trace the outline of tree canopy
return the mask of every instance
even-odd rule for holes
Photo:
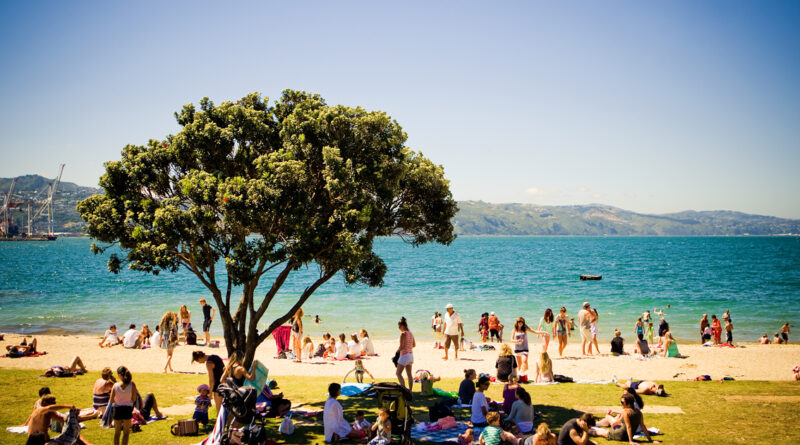
[[[387,267],[373,249],[375,237],[398,236],[415,246],[429,242],[449,244],[454,238],[451,219],[458,210],[442,168],[406,146],[407,134],[386,113],[342,106],[329,106],[319,95],[286,89],[275,103],[257,93],[216,105],[206,97],[200,101],[199,110],[190,103],[174,115],[182,130],[163,139],[152,139],[145,145],[125,145],[120,161],[107,162],[99,184],[105,192],[80,201],[76,207],[86,223],[89,236],[107,245],[93,244],[93,253],[103,252],[108,245],[118,245],[122,253],[109,255],[108,268],[115,273],[125,266],[133,270],[155,274],[187,268],[208,288],[218,306],[228,352],[240,351],[249,365],[258,345],[298,310],[317,288],[341,271],[346,283],[381,286]],[[290,309],[259,333],[257,325],[290,273],[313,263],[320,271]],[[254,295],[260,279],[268,273],[274,279],[264,295]],[[232,288],[241,286],[242,297],[231,302]]]

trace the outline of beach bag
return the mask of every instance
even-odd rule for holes
[[[526,383],[528,382],[528,378],[527,374],[522,374],[518,376],[518,382],[521,383]]]
[[[198,432],[198,428],[197,423],[195,419],[190,419],[186,420],[180,420],[170,428],[173,435],[179,436],[196,435]]]
[[[429,422],[436,422],[440,419],[453,415],[449,407],[445,405],[441,400],[434,405],[429,408]]]
[[[291,420],[291,412],[284,417],[284,418],[280,425],[279,429],[280,433],[287,435],[293,434],[295,428]]]
[[[197,345],[197,336],[195,332],[193,331],[188,331],[186,337],[186,344],[189,345]]]
[[[426,378],[421,380],[422,394],[426,396],[432,396],[436,394],[433,391],[433,382],[429,379]]]
[[[453,416],[446,416],[448,417],[444,417],[437,420],[437,423],[441,429],[448,429],[455,428],[459,427]]]
[[[574,381],[571,377],[555,374],[554,376],[554,380],[555,382],[564,383],[573,383]]]
[[[395,367],[399,366],[398,365],[399,358],[400,354],[399,351],[397,351],[391,360]]]

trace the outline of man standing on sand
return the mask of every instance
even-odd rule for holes
[[[203,331],[205,335],[205,346],[208,346],[210,342],[210,326],[212,322],[216,312],[214,308],[207,304],[205,299],[202,297],[199,301],[202,307],[204,319],[203,324]]]
[[[448,360],[448,354],[450,345],[452,342],[455,350],[455,359],[458,360],[458,354],[460,339],[463,335],[463,323],[459,313],[453,310],[453,305],[448,303],[446,306],[446,312],[443,318],[443,332],[445,340],[444,345],[445,354],[442,360]]]
[[[790,326],[788,322],[786,322],[781,328],[781,337],[783,341],[784,344],[788,344],[788,335],[790,332]]]
[[[709,321],[706,313],[704,313],[700,322],[700,326],[701,344],[705,343],[704,338],[705,329],[710,326],[709,325]]]
[[[590,305],[588,302],[584,302],[582,308],[578,313],[577,317],[582,339],[581,345],[582,351],[582,355],[587,355],[586,350],[586,344],[592,345],[592,341],[590,311]],[[588,355],[591,355],[591,345]]]

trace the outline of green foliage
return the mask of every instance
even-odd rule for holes
[[[273,106],[258,94],[251,94],[236,102],[224,102],[218,106],[204,97],[199,110],[190,104],[174,115],[183,129],[161,140],[151,140],[145,146],[127,145],[120,161],[108,162],[99,183],[105,193],[81,201],[76,205],[91,238],[121,246],[125,257],[111,256],[108,266],[113,273],[126,265],[131,269],[155,274],[187,267],[208,287],[219,306],[228,349],[246,352],[249,362],[256,347],[321,285],[341,270],[347,283],[381,286],[387,266],[372,250],[374,237],[399,235],[415,246],[429,242],[448,244],[455,238],[450,220],[458,210],[442,168],[405,146],[406,136],[399,125],[383,112],[329,105],[317,95],[287,89]],[[309,285],[293,308],[261,334],[254,328],[289,273],[313,262],[319,267],[319,278]],[[275,267],[278,274],[267,294],[256,299],[253,294],[260,278]],[[237,309],[230,306],[231,286],[243,286],[243,296]],[[223,264],[226,283],[217,283],[219,262]]]

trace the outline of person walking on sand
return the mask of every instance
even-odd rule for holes
[[[174,350],[178,342],[178,314],[170,311],[168,311],[163,315],[159,324],[159,328],[161,333],[161,347],[167,351],[167,360],[164,369],[165,374],[169,371],[175,372],[171,366],[171,361]]]
[[[544,342],[543,350],[547,351],[551,337],[556,335],[555,329],[553,324],[554,320],[554,316],[552,310],[549,308],[547,308],[539,322],[538,330],[543,332]]]
[[[590,331],[592,336],[591,340],[592,340],[589,346],[589,352],[591,355],[592,344],[594,345],[594,349],[598,354],[600,353],[597,338],[599,331],[597,323],[599,317],[596,308],[590,308]]]
[[[413,386],[412,365],[414,360],[413,355],[413,349],[416,345],[414,337],[408,327],[406,317],[402,317],[398,323],[398,327],[401,332],[398,350],[398,358],[396,370],[396,375],[401,386],[405,386],[403,375],[404,369],[407,375],[409,392],[411,392]]]
[[[569,320],[567,315],[567,311],[566,307],[561,306],[559,314],[554,319],[555,324],[554,329],[558,340],[559,346],[559,356],[563,356],[563,351],[567,345],[567,336],[571,334],[569,327]]]
[[[788,335],[790,332],[790,326],[788,322],[786,322],[781,328],[780,333],[781,331],[781,337],[783,341],[784,344],[788,344],[788,339],[789,339]]]
[[[213,320],[216,313],[215,309],[209,305],[207,303],[205,298],[200,298],[199,303],[201,304],[204,318],[203,325],[203,331],[205,335],[205,346],[208,346],[210,342],[210,326]]]
[[[705,329],[705,328],[709,326],[709,321],[706,313],[704,313],[700,321],[700,326],[701,344],[705,343],[704,342],[704,338],[703,340]]]
[[[524,317],[519,317],[515,322],[511,336],[511,341],[514,345],[514,352],[517,362],[518,374],[527,374],[528,362],[529,346],[527,337],[527,333],[541,334],[544,332],[531,329],[526,323]]]
[[[717,345],[721,343],[721,334],[722,330],[720,320],[715,316],[717,315],[712,314],[712,318],[711,325],[713,333],[714,339],[714,344]]]
[[[454,310],[453,305],[448,303],[446,306],[446,312],[443,317],[443,332],[445,340],[444,347],[445,354],[444,355],[443,360],[448,360],[448,354],[450,345],[452,342],[455,352],[455,359],[458,360],[458,354],[460,338],[464,336],[463,329],[463,323],[459,313]]]
[[[578,312],[577,319],[582,339],[581,346],[582,355],[592,355],[591,350],[592,339],[591,332],[591,315],[589,302],[583,302],[582,309]],[[587,343],[589,346],[588,354],[586,349]]]

